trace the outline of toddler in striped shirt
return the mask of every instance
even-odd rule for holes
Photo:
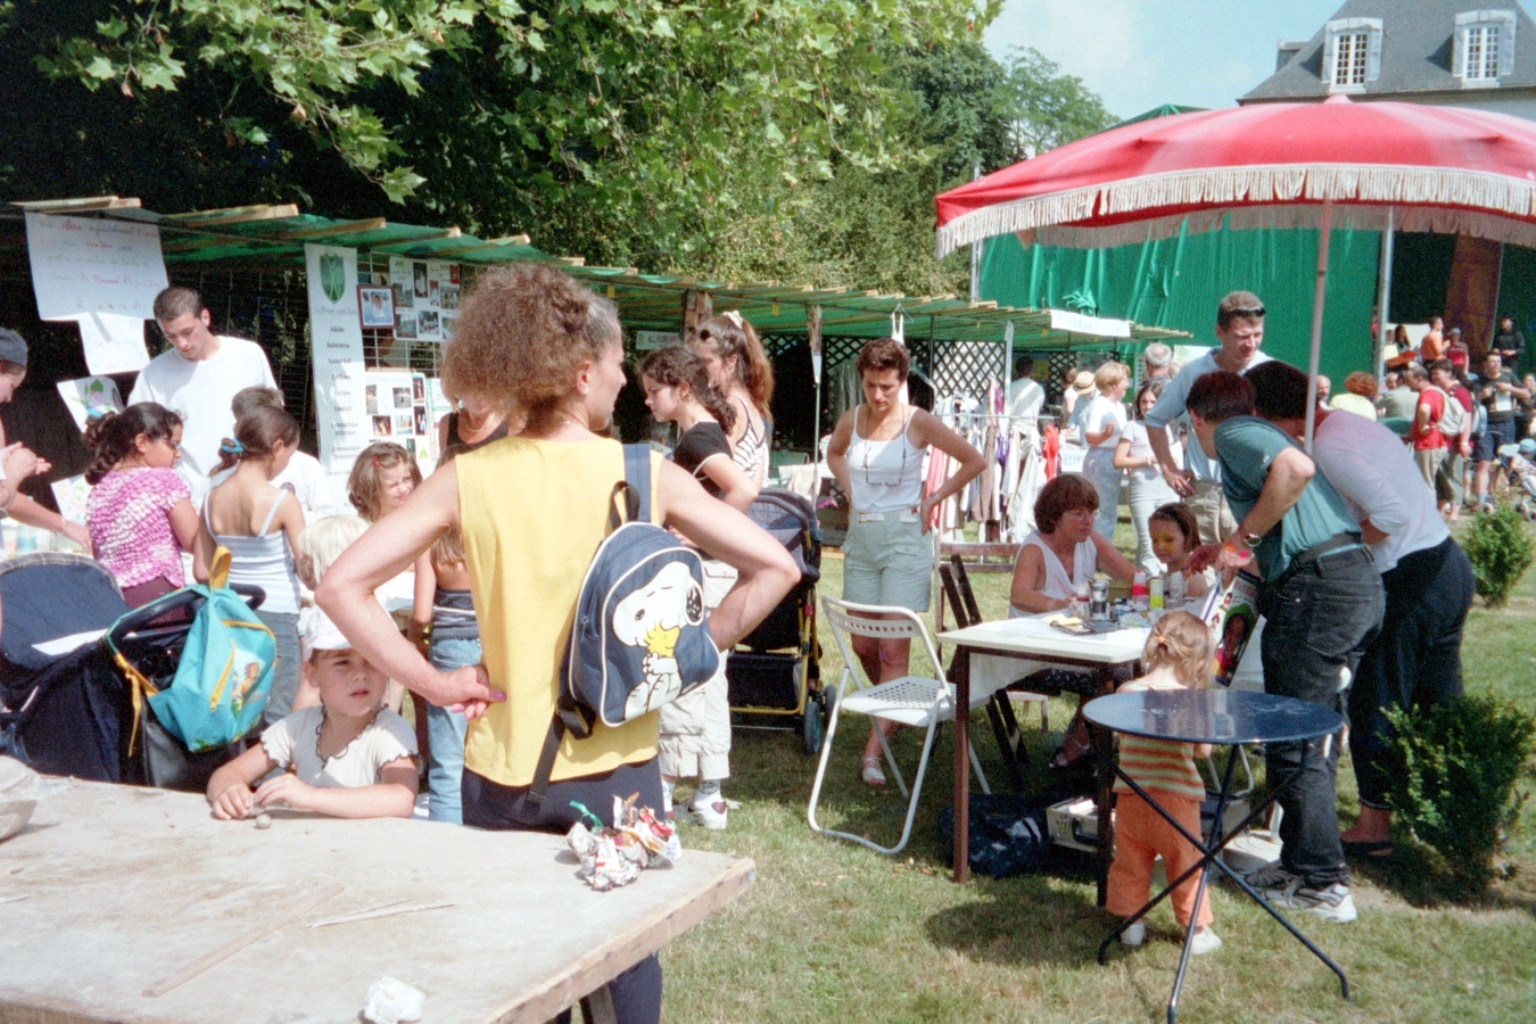
[[[1109,872],[1107,910],[1123,917],[1137,914],[1149,896],[1154,860],[1161,854],[1168,880],[1176,879],[1198,860],[1202,852],[1123,781],[1116,779],[1115,856]],[[1191,835],[1201,836],[1200,806],[1206,791],[1194,759],[1210,754],[1210,746],[1123,735],[1119,738],[1119,761],[1121,768]],[[1145,675],[1118,688],[1122,692],[1206,687],[1210,680],[1213,645],[1206,624],[1190,613],[1175,610],[1154,623],[1141,659]],[[1199,873],[1182,882],[1170,897],[1180,927],[1196,926],[1190,952],[1200,954],[1216,951],[1222,943],[1212,929],[1208,896],[1197,903]],[[1125,928],[1120,941],[1129,946],[1140,946],[1145,938],[1145,923],[1139,920]]]

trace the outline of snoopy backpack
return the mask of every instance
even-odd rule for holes
[[[542,803],[559,746],[566,732],[579,739],[590,736],[597,723],[612,727],[634,720],[708,682],[718,671],[722,659],[708,628],[704,609],[702,560],[698,552],[680,543],[671,533],[650,522],[650,449],[642,445],[625,445],[625,480],[615,485],[613,498],[624,497],[626,516],[621,521],[616,500],[610,500],[610,532],[600,544],[580,587],[566,655],[561,667],[558,702],[528,797],[531,803]]]

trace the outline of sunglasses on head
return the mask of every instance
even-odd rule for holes
[[[1262,304],[1255,306],[1240,306],[1232,308],[1229,312],[1229,316],[1238,317],[1263,318],[1266,314],[1265,308]]]

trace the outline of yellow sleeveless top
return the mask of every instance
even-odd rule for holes
[[[502,786],[529,786],[556,707],[559,676],[581,583],[599,543],[607,534],[609,499],[616,482],[624,478],[622,447],[609,439],[560,443],[509,436],[456,459],[463,541],[483,653],[492,686],[508,695],[467,727],[465,767]],[[557,780],[600,774],[624,764],[643,763],[657,754],[658,715],[650,714],[615,729],[598,723],[589,739],[564,738],[550,777]],[[661,457],[651,454],[652,494]]]

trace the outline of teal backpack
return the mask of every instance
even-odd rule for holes
[[[247,734],[259,723],[271,689],[275,656],[275,638],[240,595],[226,586],[231,554],[221,546],[214,553],[209,582],[184,588],[204,598],[189,629],[171,686],[161,690],[114,649],[114,659],[131,684],[135,721],[134,736],[145,700],[162,726],[193,753],[223,748]],[[152,604],[131,614],[140,616],[154,608]],[[171,603],[177,595],[168,595],[160,600]]]

